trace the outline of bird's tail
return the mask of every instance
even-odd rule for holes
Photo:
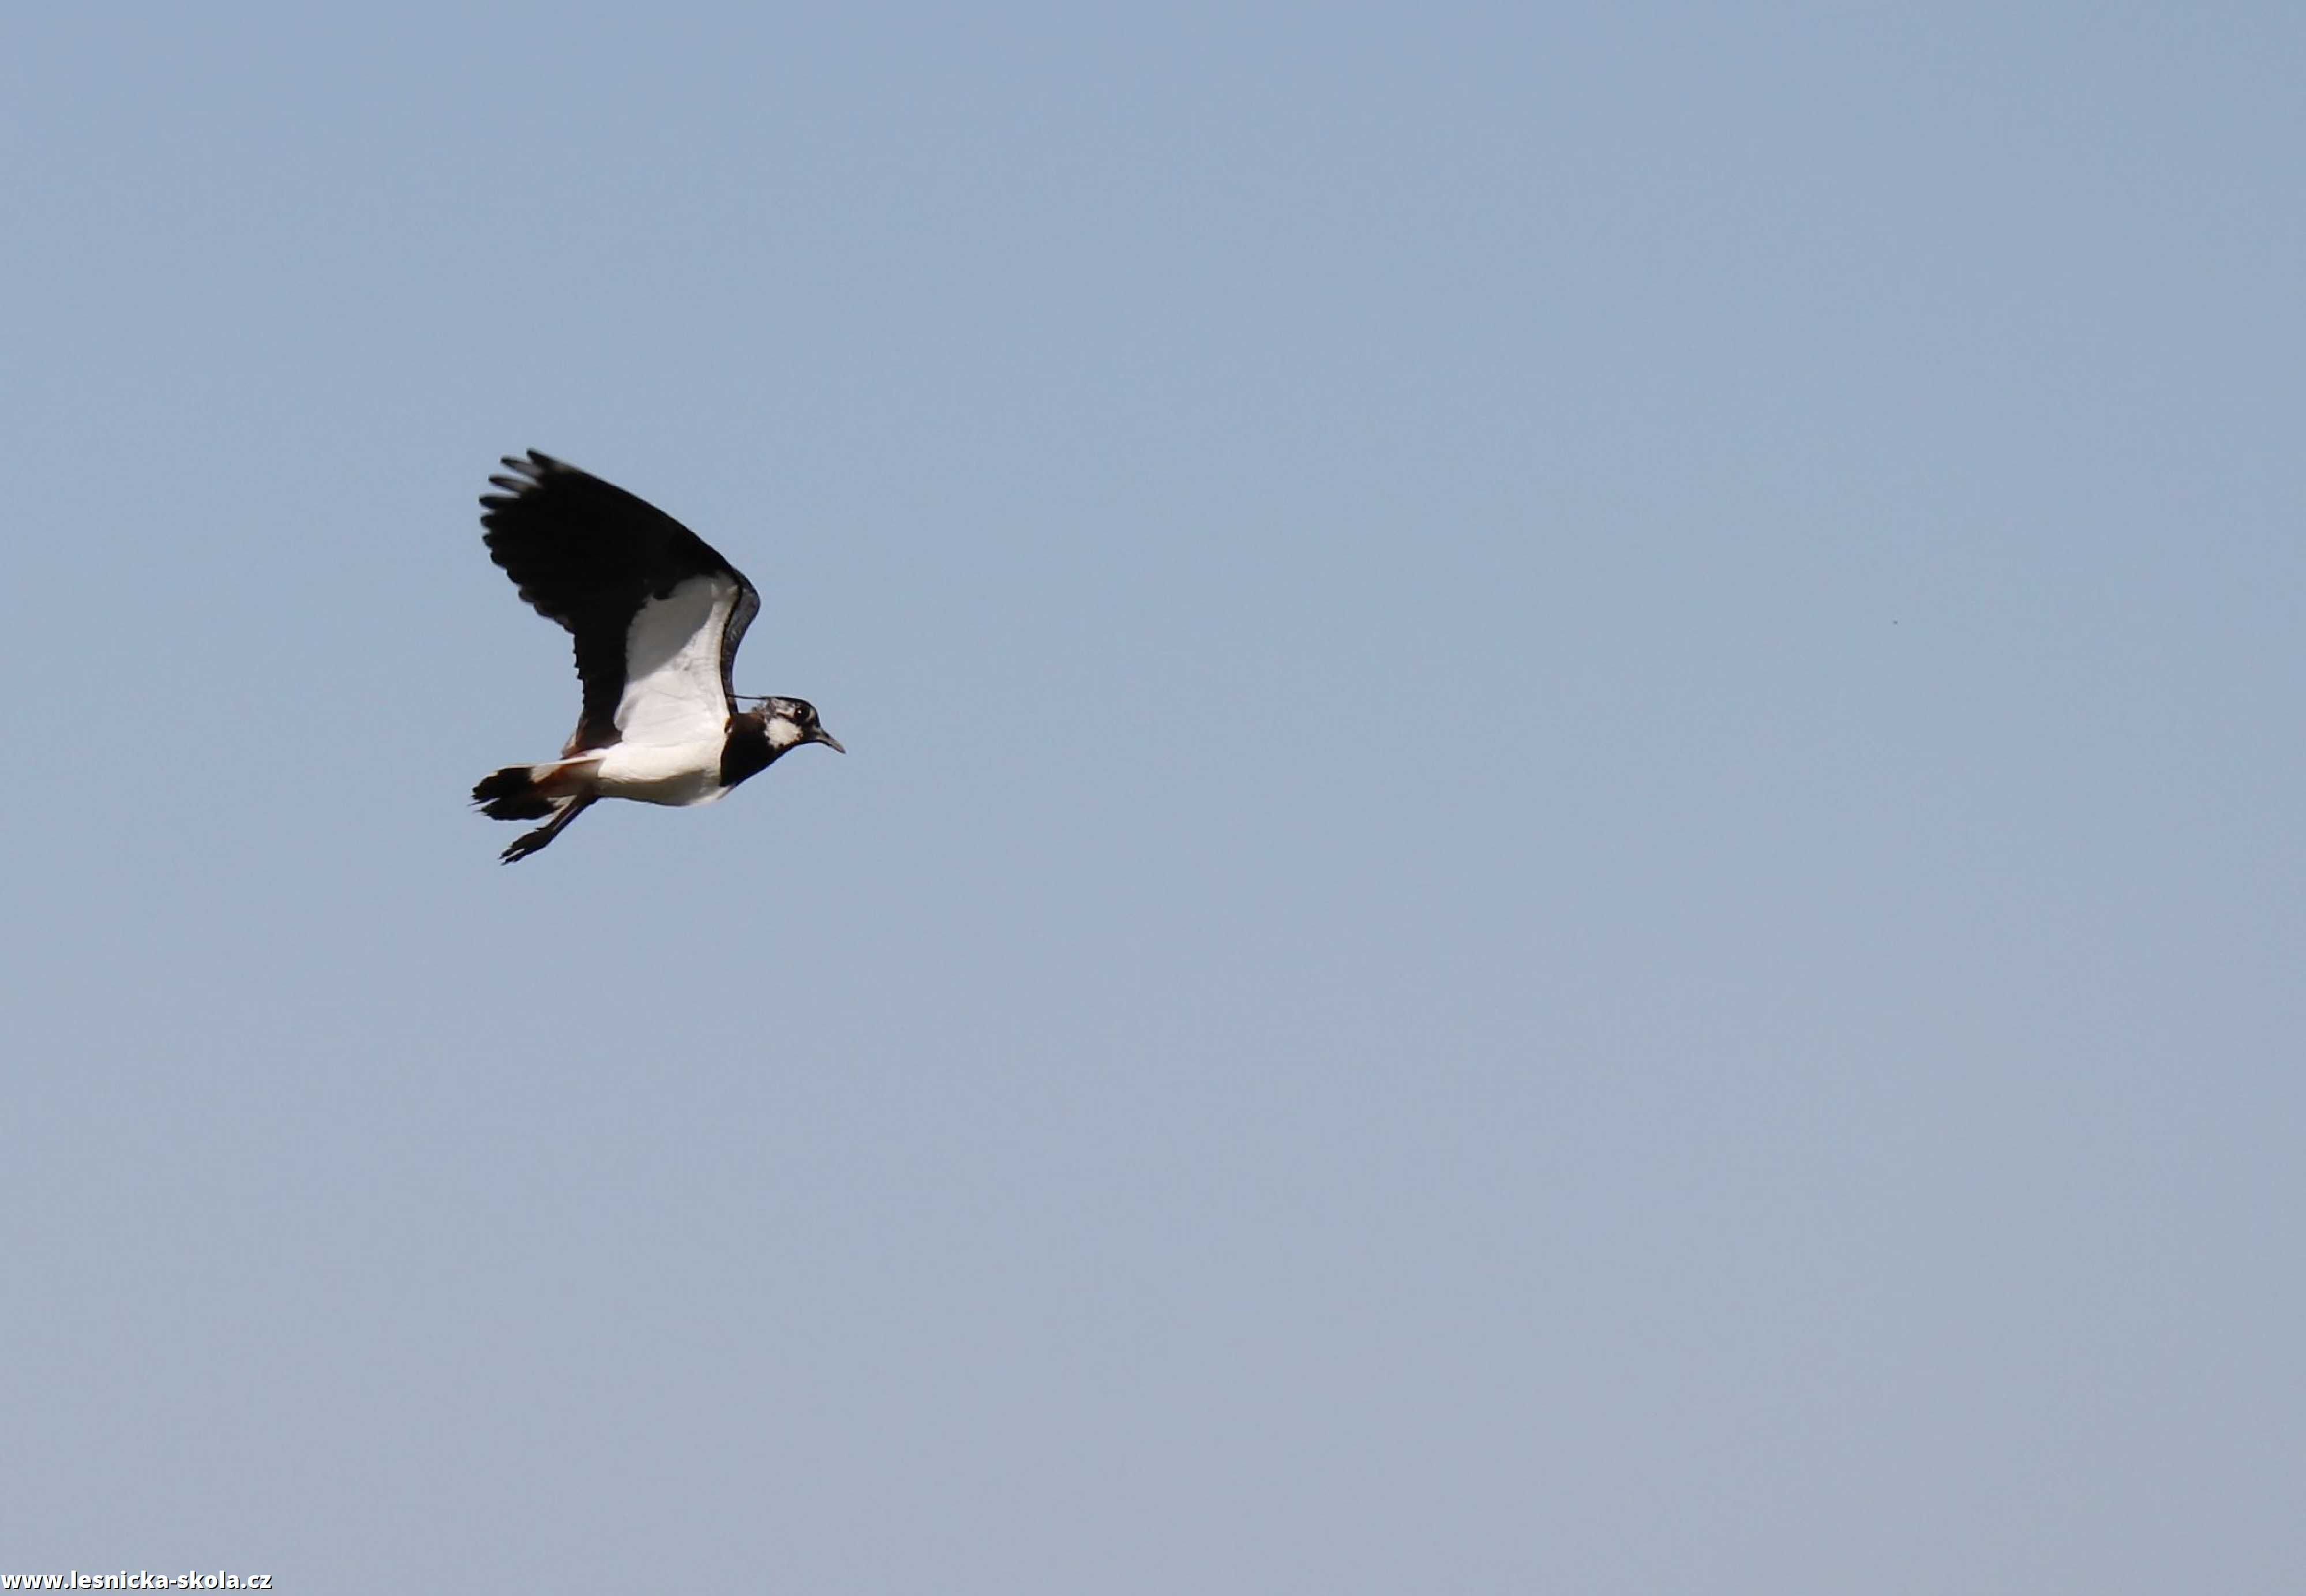
[[[540,789],[536,779],[541,771],[551,771],[552,766],[516,765],[505,767],[483,779],[473,789],[473,800],[489,818],[511,821],[541,819],[554,813],[557,804]]]
[[[593,778],[600,755],[589,755],[537,764],[507,766],[483,779],[474,789],[473,798],[483,814],[494,819],[519,821],[551,817],[546,825],[521,835],[501,854],[505,863],[514,862],[546,846],[597,798]]]

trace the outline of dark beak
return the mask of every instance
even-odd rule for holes
[[[835,752],[845,754],[846,750],[841,743],[830,734],[820,728],[813,733],[809,740],[827,746]]]

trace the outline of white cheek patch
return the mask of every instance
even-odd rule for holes
[[[766,722],[765,730],[767,740],[773,748],[780,751],[787,750],[799,744],[802,739],[801,729],[794,721],[782,716],[773,716]]]

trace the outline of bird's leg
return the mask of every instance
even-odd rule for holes
[[[596,800],[595,795],[587,794],[568,799],[549,823],[516,839],[501,854],[501,862],[507,864],[516,862],[545,847],[582,812]]]

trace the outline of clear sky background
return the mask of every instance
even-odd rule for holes
[[[2306,1085],[2302,1085],[2306,19],[2285,4],[1602,7],[1071,7],[13,9],[0,36],[6,714],[1,1558],[9,1570],[232,1568],[303,1593],[634,1585],[835,1592],[2289,1593],[2306,1586]],[[804,750],[714,809],[602,808],[520,867],[465,795],[485,771],[556,750],[577,704],[566,643],[485,559],[474,502],[499,455],[536,446],[610,477],[694,525],[764,591],[739,686],[811,697],[851,754]]]

